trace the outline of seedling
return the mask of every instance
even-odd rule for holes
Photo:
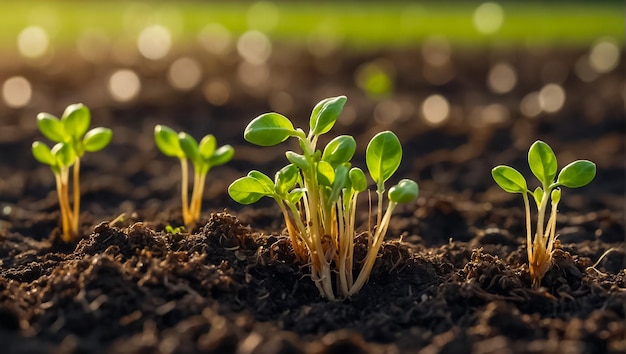
[[[109,128],[98,127],[88,131],[91,119],[90,110],[81,103],[68,106],[60,119],[48,113],[38,113],[37,118],[37,124],[40,131],[49,139],[56,143],[51,150],[46,144],[36,140],[32,146],[32,154],[39,162],[49,165],[55,176],[57,192],[60,206],[64,241],[69,242],[78,237],[79,227],[80,201],[80,158],[87,152],[99,151],[108,145],[112,137],[112,132]],[[69,173],[73,165],[73,209],[70,205],[69,190]]]
[[[207,174],[212,167],[224,164],[231,160],[234,154],[234,150],[232,146],[226,145],[216,148],[216,139],[213,135],[209,134],[203,137],[199,144],[192,136],[183,132],[177,133],[169,127],[162,125],[157,125],[154,130],[155,140],[157,146],[161,152],[167,156],[176,157],[179,159],[181,167],[181,177],[182,181],[181,192],[183,219],[188,229],[200,219],[201,206],[203,193]],[[194,173],[193,186],[190,204],[188,201],[188,160],[191,160],[194,168]]]
[[[253,170],[230,185],[228,191],[233,199],[242,204],[251,204],[263,197],[274,198],[282,212],[290,240],[297,258],[310,265],[311,276],[322,296],[329,299],[344,298],[357,293],[368,279],[389,224],[392,213],[398,203],[409,203],[418,196],[418,186],[414,181],[405,179],[389,189],[387,208],[383,211],[385,183],[399,167],[402,156],[402,147],[396,135],[389,131],[378,133],[369,143],[366,150],[366,162],[370,175],[376,184],[378,199],[375,229],[368,227],[368,252],[355,281],[353,277],[355,227],[357,196],[368,188],[365,173],[359,167],[352,167],[350,162],[356,150],[356,141],[352,136],[342,135],[333,139],[321,150],[317,149],[318,138],[333,127],[347,99],[344,95],[325,99],[318,103],[312,111],[308,135],[301,128],[295,128],[289,119],[277,113],[262,114],[250,122],[246,128],[244,137],[247,141],[260,146],[274,146],[292,137],[297,139],[302,153],[287,151],[286,156],[290,163],[276,173],[273,180],[261,172]],[[333,287],[332,272],[336,273],[336,291]]]
[[[596,174],[596,167],[593,162],[586,160],[577,160],[564,167],[557,176],[557,159],[550,146],[541,141],[536,141],[530,148],[528,154],[528,163],[532,172],[541,184],[534,191],[528,190],[526,181],[520,172],[511,167],[502,165],[495,167],[492,171],[492,175],[496,183],[508,193],[520,193],[523,197],[526,213],[527,247],[530,274],[533,288],[539,288],[543,277],[552,265],[552,255],[556,238],[556,228],[557,206],[561,198],[561,187],[576,188],[584,186],[591,182]],[[532,238],[530,205],[528,194],[533,198],[538,209],[538,213],[534,239]],[[545,218],[549,200],[551,205],[550,215],[546,223]]]

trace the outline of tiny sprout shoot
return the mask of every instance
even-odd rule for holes
[[[299,142],[302,152],[286,151],[286,158],[290,163],[278,171],[273,179],[259,171],[253,170],[230,185],[228,191],[232,199],[242,204],[252,204],[265,196],[274,199],[282,212],[292,247],[297,258],[310,266],[312,278],[322,296],[329,299],[345,298],[358,292],[368,279],[390,222],[392,212],[399,203],[409,203],[416,199],[418,194],[418,184],[405,178],[390,188],[387,195],[388,203],[384,208],[385,183],[398,169],[402,156],[402,147],[396,135],[389,131],[382,132],[373,137],[366,149],[366,162],[370,175],[376,184],[378,198],[376,226],[367,230],[369,249],[355,280],[353,270],[354,260],[354,240],[356,236],[356,208],[358,195],[367,189],[366,175],[359,167],[353,167],[350,162],[356,151],[356,140],[347,134],[335,137],[321,151],[316,147],[320,136],[330,131],[340,115],[347,100],[345,96],[326,98],[315,106],[310,117],[309,132],[296,128],[289,119],[277,113],[265,113],[252,120],[245,129],[244,137],[247,141],[260,146],[271,146],[279,144],[294,136]]]
[[[91,119],[90,110],[84,105],[79,103],[68,106],[60,119],[48,113],[38,113],[37,118],[37,125],[42,134],[57,144],[50,149],[44,142],[35,141],[32,146],[32,153],[37,161],[50,166],[56,180],[56,186],[60,207],[64,242],[70,242],[78,237],[79,229],[80,199],[80,158],[87,152],[96,152],[107,146],[112,139],[112,132],[109,128],[98,127],[88,131]],[[69,171],[73,166],[73,209],[70,204],[69,191]]]
[[[200,217],[203,192],[207,174],[212,167],[225,164],[231,160],[234,154],[233,146],[225,145],[218,148],[216,139],[213,135],[209,134],[203,137],[199,143],[191,136],[183,132],[178,133],[166,126],[162,125],[156,125],[154,132],[155,142],[160,151],[165,155],[178,158],[181,166],[181,193],[183,220],[185,224],[188,228],[199,221]],[[188,197],[188,185],[189,175],[188,160],[190,159],[194,167],[193,184],[190,203]]]
[[[511,193],[518,193],[522,195],[526,212],[527,249],[531,279],[533,288],[539,288],[543,277],[552,265],[552,255],[556,238],[556,228],[557,206],[561,198],[561,187],[576,188],[584,186],[591,182],[596,174],[596,167],[593,162],[585,160],[577,160],[564,167],[557,176],[558,169],[556,156],[548,144],[537,140],[530,148],[528,154],[528,163],[532,173],[539,180],[540,184],[534,191],[529,190],[525,179],[520,172],[511,167],[502,165],[495,167],[492,171],[492,175],[496,183],[505,191]],[[532,237],[529,195],[533,198],[538,210],[538,215],[534,238]],[[548,207],[548,202],[550,202],[550,212],[547,222],[545,218]]]

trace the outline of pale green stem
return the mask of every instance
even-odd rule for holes
[[[354,284],[350,290],[349,295],[354,295],[359,291],[369,278],[375,261],[390,222],[391,216],[397,204],[396,202],[390,201],[384,216],[381,221],[381,224],[377,225],[376,232],[374,238],[374,245],[368,251],[365,262]]]
[[[533,243],[531,225],[531,220],[530,205],[528,197],[525,191],[522,195],[524,201],[526,218],[527,241],[527,253],[529,262],[531,262],[532,258],[533,250]]]
[[[182,210],[183,218],[185,225],[191,225],[191,218],[189,213],[188,194],[188,164],[186,158],[180,158],[181,170],[181,190]]]
[[[74,198],[72,227],[74,235],[78,235],[79,231],[80,206],[80,185],[79,181],[80,167],[80,160],[77,156],[73,168],[73,196]]]

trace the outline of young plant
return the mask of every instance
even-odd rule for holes
[[[511,167],[502,165],[495,167],[492,171],[492,175],[496,183],[508,193],[520,193],[523,197],[526,213],[527,247],[530,274],[533,288],[539,288],[543,277],[552,265],[552,255],[556,238],[556,228],[557,206],[561,198],[561,187],[576,188],[584,186],[591,182],[596,174],[596,167],[593,162],[586,160],[577,160],[564,167],[557,176],[557,159],[550,146],[541,141],[536,141],[530,148],[528,154],[528,164],[535,177],[539,180],[540,184],[534,191],[528,190],[526,181],[520,172]],[[534,199],[538,212],[534,238],[532,237],[530,204],[528,194]],[[550,200],[550,215],[546,222],[546,214]]]
[[[405,179],[389,189],[387,194],[389,201],[385,210],[384,205],[385,183],[399,167],[402,155],[402,148],[396,135],[389,131],[382,132],[373,137],[366,149],[366,162],[370,175],[376,184],[376,192],[378,196],[376,223],[374,230],[368,227],[368,253],[355,281],[353,277],[355,226],[357,199],[359,193],[368,189],[365,173],[359,167],[352,167],[350,162],[356,150],[356,143],[354,137],[343,135],[334,138],[321,150],[317,149],[318,138],[332,128],[341,112],[346,101],[345,95],[325,99],[318,103],[312,111],[308,134],[299,128],[295,128],[289,119],[277,113],[268,113],[261,115],[250,122],[245,130],[244,137],[247,141],[260,146],[274,146],[292,137],[298,140],[301,152],[286,151],[286,158],[290,163],[277,172],[273,180],[261,172],[253,170],[230,185],[228,191],[233,199],[242,204],[252,204],[264,196],[274,199],[282,212],[290,240],[297,258],[310,265],[311,276],[322,296],[329,299],[344,298],[357,293],[368,279],[389,224],[392,213],[398,203],[409,203],[417,197],[418,187],[414,181]],[[335,287],[333,287],[333,273],[335,273]]]
[[[91,119],[90,110],[84,105],[79,103],[68,106],[60,119],[48,113],[41,113],[37,115],[37,126],[44,136],[57,144],[51,149],[43,142],[35,141],[32,146],[32,153],[39,162],[49,165],[55,176],[57,192],[61,211],[63,234],[63,240],[68,243],[78,237],[79,227],[80,201],[80,159],[87,152],[99,151],[108,145],[112,137],[112,132],[109,128],[98,127],[88,131]],[[70,205],[69,190],[69,181],[70,169],[73,165],[73,209]]]
[[[207,174],[212,167],[224,164],[230,161],[234,154],[234,150],[232,146],[226,145],[217,148],[216,138],[212,134],[205,135],[199,143],[191,136],[183,132],[177,133],[169,127],[162,125],[157,125],[154,130],[155,142],[160,151],[167,156],[176,157],[180,160],[182,178],[181,194],[183,218],[184,222],[188,229],[200,219],[202,197]],[[191,197],[191,202],[188,202],[188,158],[192,162],[194,169],[193,187]]]

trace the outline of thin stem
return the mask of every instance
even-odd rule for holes
[[[72,212],[69,204],[67,179],[68,181],[68,171],[67,167],[63,167],[60,174],[56,175],[57,187],[59,201],[62,219],[63,237],[63,242],[71,242],[75,236],[72,231]]]
[[[526,218],[527,241],[527,252],[529,263],[531,262],[533,254],[532,229],[531,231],[531,220],[530,205],[528,197],[526,193],[522,193],[522,195],[524,202]]]
[[[182,210],[183,218],[185,225],[189,225],[191,223],[190,220],[188,200],[188,164],[186,158],[180,158],[181,172],[181,190]]]
[[[79,181],[80,169],[80,158],[76,157],[73,169],[73,197],[74,201],[73,210],[73,222],[72,224],[73,234],[78,235],[79,231],[80,206],[80,185]]]
[[[207,173],[197,173],[194,177],[194,190],[195,194],[192,201],[193,210],[192,214],[193,222],[198,222],[200,218],[203,193],[205,184]]]
[[[349,295],[353,295],[359,291],[369,278],[372,269],[388,227],[391,216],[397,204],[397,203],[390,201],[380,225],[378,225],[374,239],[374,245],[368,251],[365,262],[354,284],[350,290]]]

